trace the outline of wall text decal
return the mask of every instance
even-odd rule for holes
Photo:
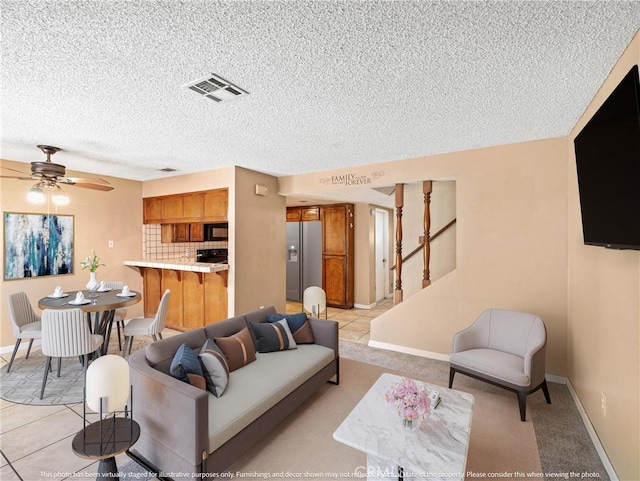
[[[384,175],[385,171],[376,171],[368,175],[360,175],[353,173],[347,173],[338,175],[334,175],[320,179],[320,182],[325,185],[357,186],[370,184]]]

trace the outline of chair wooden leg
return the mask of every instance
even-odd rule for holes
[[[152,336],[153,341],[156,342],[157,342],[158,339],[156,335],[154,333]]]
[[[47,356],[45,364],[45,367],[43,380],[41,388],[40,399],[43,399],[43,396],[47,379],[49,371],[51,368],[51,357]]]
[[[452,388],[452,386],[455,374],[455,370],[452,368],[450,368],[449,378],[449,382],[448,387],[451,388]]]
[[[27,351],[25,358],[26,359],[28,359],[32,345],[34,341],[34,338],[31,338],[29,342],[29,343]]]
[[[11,368],[18,349],[22,339],[20,338],[18,338],[15,345],[10,361],[7,368],[7,372],[9,372]]]
[[[527,393],[522,391],[518,391],[517,394],[521,420],[523,423],[526,419],[526,401]]]
[[[161,340],[163,339],[162,334],[163,333],[159,332],[158,335]]]
[[[542,388],[546,402],[547,404],[551,404],[550,396],[547,384],[546,379],[545,379],[542,384]]]

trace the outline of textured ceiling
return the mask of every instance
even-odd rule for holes
[[[278,175],[293,174],[567,135],[640,26],[640,2],[584,2],[268,1],[0,1],[2,28],[2,158],[26,162],[45,158],[35,145],[48,144],[63,148],[53,159],[74,170],[141,180],[235,165]],[[217,74],[250,92],[246,97],[217,105],[182,86],[211,73]],[[172,175],[158,171],[164,166],[179,169]]]

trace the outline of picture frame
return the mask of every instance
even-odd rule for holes
[[[3,212],[4,222],[4,280],[14,280],[47,276],[66,275],[73,274],[74,216],[42,213]]]

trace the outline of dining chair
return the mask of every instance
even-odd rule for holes
[[[314,317],[320,317],[320,313],[325,312],[325,318],[327,318],[326,301],[326,293],[321,287],[315,286],[310,286],[305,289],[303,293],[303,308],[307,311]]]
[[[119,350],[122,351],[123,347],[122,342],[122,338],[125,322],[124,323],[127,313],[127,308],[119,308],[115,310],[114,317],[113,321],[116,325],[117,334],[118,338]],[[123,288],[124,284],[122,281],[105,281],[104,284],[105,288],[120,290]]]
[[[124,328],[124,349],[122,355],[124,357],[131,354],[134,336],[152,336],[154,343],[158,338],[162,339],[161,333],[165,326],[166,319],[170,294],[170,290],[166,289],[161,299],[155,317],[144,317],[134,318],[128,321]]]
[[[22,339],[29,339],[29,343],[25,359],[28,359],[29,355],[34,339],[41,339],[41,319],[34,311],[25,292],[19,292],[8,295],[8,301],[11,325],[16,342],[7,370],[8,373],[11,368]]]
[[[60,377],[61,365],[61,358],[78,356],[82,357],[85,373],[88,366],[89,356],[101,347],[103,340],[102,335],[92,334],[90,327],[85,318],[83,311],[77,307],[72,309],[45,309],[42,313],[42,352],[46,357],[44,375],[41,389],[40,400],[43,397],[48,375],[51,368],[51,361],[53,357],[58,358],[57,377]]]

